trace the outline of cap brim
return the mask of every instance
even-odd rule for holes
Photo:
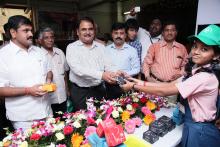
[[[196,35],[192,35],[186,38],[190,41],[192,41],[196,40],[196,39],[209,46],[215,45],[216,44],[215,41],[211,40],[211,39],[201,35],[200,36]]]

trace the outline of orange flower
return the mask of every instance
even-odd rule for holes
[[[122,115],[121,113],[122,121],[124,122],[128,120],[129,120],[130,116],[130,113],[127,111],[123,111]]]
[[[11,145],[11,141],[7,141],[3,143],[3,146],[5,147],[9,147]]]
[[[151,111],[156,109],[156,107],[155,103],[154,103],[151,101],[147,101],[146,105]]]
[[[74,133],[71,138],[71,142],[73,147],[80,147],[80,143],[81,144],[83,140],[83,136],[78,134],[79,133]]]
[[[147,114],[144,118],[143,120],[146,125],[150,125],[156,118],[154,114],[150,113],[152,114]]]

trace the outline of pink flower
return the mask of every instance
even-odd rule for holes
[[[146,107],[142,107],[141,110],[144,114],[145,115],[150,114],[152,112]]]
[[[71,126],[65,126],[63,130],[64,135],[68,135],[72,133],[73,131],[73,127]]]
[[[140,127],[142,124],[142,120],[138,117],[131,119],[135,122],[136,126]]]
[[[94,133],[96,133],[96,127],[92,126],[88,126],[90,127],[87,127],[85,133],[84,134],[85,138],[88,138],[88,136]]]
[[[130,119],[131,120],[126,121],[125,124],[125,129],[128,134],[130,134],[134,133],[136,126],[135,121]]]

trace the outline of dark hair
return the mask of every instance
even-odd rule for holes
[[[122,23],[116,22],[118,23],[114,23],[112,26],[111,31],[115,30],[124,29],[125,29],[125,25],[126,24]]]
[[[10,37],[9,26],[7,22],[6,24],[3,25],[5,26],[3,26],[5,34],[4,33],[5,38],[5,42],[6,41],[10,40]]]
[[[11,16],[8,20],[8,24],[7,22],[8,26],[9,31],[11,29],[17,30],[21,25],[31,25],[32,27],[32,23],[29,19],[24,16],[20,15],[13,15],[15,16]],[[11,35],[9,32],[10,37],[11,39]]]
[[[95,30],[95,24],[94,20],[90,17],[86,17],[88,16],[80,18],[77,24],[77,29],[79,29],[80,24],[82,21],[86,21],[92,23],[92,24]]]
[[[175,25],[176,30],[178,30],[178,26],[176,22],[173,20],[168,20],[164,22],[162,26],[162,30],[164,31],[165,27],[168,25]]]
[[[137,31],[138,31],[139,27],[139,25],[136,19],[131,19],[133,18],[129,19],[125,22],[126,32],[127,32],[129,28],[134,29]]]

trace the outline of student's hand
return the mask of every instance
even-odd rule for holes
[[[27,90],[27,94],[32,96],[39,97],[45,95],[47,92],[43,90],[42,89],[42,85],[35,85],[31,87],[28,87]]]
[[[116,78],[116,73],[107,71],[105,71],[104,73],[103,71],[102,78],[103,80],[110,84],[115,84],[116,83],[115,76]]]
[[[122,85],[119,86],[126,92],[130,91],[133,87],[135,83],[133,82],[129,82],[131,81],[126,80],[126,83]]]

